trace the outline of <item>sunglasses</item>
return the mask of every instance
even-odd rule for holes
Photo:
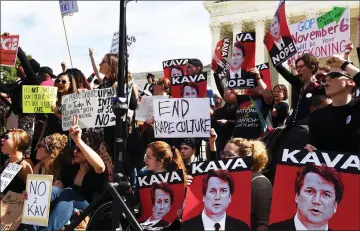
[[[228,151],[221,151],[220,153],[220,157],[223,158],[235,158],[239,156]]]
[[[333,72],[329,73],[325,76],[331,78],[333,78],[331,79],[336,78],[345,77],[351,79],[351,77],[349,75],[338,72]]]
[[[55,82],[55,84],[62,83],[60,84],[65,84],[69,82],[65,80],[56,79]]]
[[[51,152],[50,147],[46,143],[42,141],[43,142],[38,143],[36,147],[37,149],[44,148],[45,148],[46,152],[49,153]]]
[[[10,139],[10,137],[7,133],[6,135],[4,135],[3,139],[6,140]]]

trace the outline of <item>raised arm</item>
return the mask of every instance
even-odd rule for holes
[[[297,77],[295,76],[289,71],[281,64],[275,67],[278,73],[282,75],[286,81],[288,81],[290,84],[299,88],[303,85],[302,84],[301,80]]]
[[[17,56],[26,75],[26,83],[30,85],[40,85],[41,83],[40,79],[38,78],[29,61],[26,56],[25,52],[23,51],[21,47],[19,47]]]
[[[265,82],[263,81],[259,72],[256,67],[248,71],[254,75],[255,75],[255,79],[258,85],[261,90],[261,93],[263,97],[266,104],[269,105],[273,105],[274,102],[272,93],[271,91],[267,89],[267,86]]]
[[[99,84],[102,84],[103,83],[103,79],[104,78],[100,77],[100,74],[97,68],[97,66],[95,62],[94,54],[94,50],[91,48],[89,48],[89,55],[91,60],[92,68],[93,66],[93,71],[99,82]]]

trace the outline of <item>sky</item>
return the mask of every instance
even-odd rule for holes
[[[199,58],[205,66],[210,63],[211,55],[211,33],[209,27],[210,17],[203,5],[203,1],[137,1],[130,1],[127,6],[127,25],[128,35],[136,35],[136,41],[129,64],[129,72],[162,71],[162,61],[177,58]],[[54,70],[54,74],[59,74],[61,70],[60,62],[66,62],[69,68],[71,65],[67,48],[65,35],[58,1],[5,1],[1,0],[1,33],[20,34],[20,45],[27,54],[31,54],[42,66],[49,66]],[[89,48],[93,48],[95,52],[95,60],[98,65],[105,54],[110,51],[113,33],[119,30],[119,1],[78,1],[78,7],[79,11],[71,16],[63,17],[66,29],[74,68],[79,68],[87,77],[93,72],[89,55]]]

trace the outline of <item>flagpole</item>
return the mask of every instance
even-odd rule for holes
[[[62,18],[63,26],[64,30],[66,39],[68,51],[70,59],[71,65],[72,69],[73,67],[73,65],[70,51],[68,39],[65,25],[64,20],[62,15]]]

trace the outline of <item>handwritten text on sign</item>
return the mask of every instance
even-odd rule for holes
[[[321,28],[318,27],[317,20],[323,18],[327,13],[323,16],[317,18],[312,18],[290,25],[289,26],[292,36],[294,42],[297,49],[297,53],[290,59],[294,60],[306,53],[312,54],[318,58],[328,57],[334,54],[345,53],[345,48],[349,41],[350,35],[350,11],[348,5],[342,9],[345,9],[341,16],[330,23],[326,25]]]
[[[22,167],[22,166],[17,164],[11,163],[9,163],[6,167],[1,174],[0,181],[0,183],[1,187],[0,192],[3,192],[5,189],[10,183],[14,178],[20,170]]]
[[[62,17],[63,17],[70,14],[75,13],[79,11],[78,8],[77,1],[59,1],[60,8]]]
[[[19,35],[11,35],[8,37],[4,36],[6,35],[1,35],[0,40],[0,64],[1,66],[5,66],[14,67],[16,62],[17,55],[19,43]]]
[[[129,55],[129,56],[131,55],[136,42],[136,37],[133,35],[127,35],[126,44],[127,42],[127,52]],[[115,32],[112,39],[111,51],[109,52],[114,53],[118,53],[119,51],[119,33],[117,32]]]
[[[29,174],[27,177],[26,190],[28,194],[28,199],[25,201],[23,214],[22,223],[43,226],[47,226],[48,222],[50,201],[50,197],[52,192],[52,185],[53,175],[39,175]]]
[[[189,98],[185,99],[179,98],[172,98],[170,99],[154,99],[154,119],[155,117],[154,132],[156,138],[177,138],[200,137],[209,137],[211,127],[210,124],[210,113],[209,98]]]
[[[116,96],[116,92],[114,88],[108,88],[104,89],[100,89],[85,91],[79,93],[71,94],[67,95],[62,98],[62,126],[63,130],[68,130],[72,125],[72,117],[78,115],[79,117],[79,124],[80,128],[92,128],[114,126],[115,124],[115,116],[113,113],[111,105],[112,98]]]
[[[10,191],[8,191],[6,195],[1,199],[0,218],[0,231],[9,231],[9,230],[13,231],[17,230],[17,229],[21,223],[21,219],[23,208],[24,202],[25,201],[21,199],[21,194]]]
[[[23,107],[23,112],[26,113],[52,113],[51,106],[55,104],[56,103],[57,95],[57,87],[40,86],[28,85],[23,85],[22,101]]]
[[[155,98],[167,98],[169,97],[165,95],[163,96],[144,96],[142,97],[137,110],[136,109],[135,119],[138,120],[142,121],[151,120],[154,114],[153,100]]]

